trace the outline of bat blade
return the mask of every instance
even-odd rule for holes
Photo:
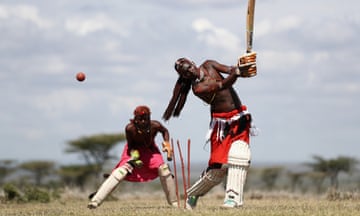
[[[255,4],[255,0],[248,0],[247,21],[246,19],[246,52],[249,53],[252,51],[253,41],[254,20]]]

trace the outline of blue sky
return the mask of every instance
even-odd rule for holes
[[[145,104],[151,107],[153,119],[161,120],[161,116],[168,103],[177,75],[173,68],[175,60],[180,57],[189,57],[198,65],[207,59],[213,59],[232,66],[245,51],[245,20],[247,0],[141,0],[103,1],[87,0],[37,1],[1,0],[0,5],[0,84],[1,88],[0,115],[0,159],[30,160],[35,159],[54,160],[60,163],[73,163],[80,160],[76,156],[64,153],[67,141],[94,134],[123,132],[135,106]],[[253,115],[255,123],[260,129],[260,135],[251,139],[252,157],[253,162],[300,162],[311,160],[312,154],[330,158],[342,155],[360,158],[359,136],[360,128],[359,102],[360,90],[359,34],[360,26],[359,2],[354,0],[344,2],[332,0],[321,0],[315,1],[257,0],[255,15],[254,49],[258,54],[258,75],[250,79],[239,79],[235,85],[242,101]],[[185,145],[187,139],[191,139],[192,160],[202,162],[208,161],[209,147],[204,143],[209,121],[209,108],[191,93],[180,117],[163,123],[170,131],[171,137]],[[78,71],[86,72],[87,76],[86,82],[78,83],[74,77]],[[113,152],[120,156],[122,145]],[[156,139],[161,142],[161,135]]]

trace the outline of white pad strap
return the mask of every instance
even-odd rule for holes
[[[169,167],[167,164],[163,164],[158,168],[159,178],[160,176],[160,181],[166,197],[168,204],[177,206],[177,199],[175,182],[174,177],[171,172]]]
[[[229,151],[228,158],[228,175],[226,187],[226,193],[224,202],[224,206],[229,207],[243,206],[244,187],[246,180],[247,171],[249,167],[250,163],[251,156],[250,149],[248,144],[242,141],[235,141],[232,145]]]
[[[120,182],[120,181],[124,179],[129,172],[133,169],[128,163],[125,163],[124,165],[115,169],[111,174],[103,183],[98,190],[95,195],[91,200],[92,203],[96,203],[98,207],[104,200],[116,187]]]
[[[215,186],[219,184],[223,179],[226,174],[226,168],[222,168],[220,169],[211,169],[207,171],[203,172],[203,174],[201,175],[199,180],[191,187],[187,190],[187,195],[190,196],[201,196],[205,194],[211,189]]]

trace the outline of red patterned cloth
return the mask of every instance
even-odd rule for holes
[[[164,162],[161,154],[157,146],[156,146],[154,142],[151,147],[152,148],[146,147],[145,147],[137,149],[139,151],[140,155],[140,159],[143,163],[143,166],[139,168],[134,168],[131,174],[128,174],[125,179],[126,180],[132,182],[145,182],[153,180],[158,177],[158,169]],[[128,146],[129,145],[125,144],[121,158],[119,162],[115,167],[114,169],[124,164],[128,161],[129,161],[131,157],[128,153]]]
[[[241,140],[249,144],[250,139],[249,134],[250,136],[250,122],[244,130],[239,133],[237,132],[239,125],[238,121],[241,115],[248,113],[245,108],[245,110],[234,110],[230,112],[226,113],[212,113],[212,121],[210,131],[210,141],[211,149],[210,158],[208,162],[208,166],[215,163],[219,163],[223,164],[227,163],[228,157],[228,153],[232,143],[237,140]],[[223,131],[225,123],[230,126],[226,135]]]

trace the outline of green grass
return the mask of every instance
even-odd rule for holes
[[[249,194],[245,198],[245,204],[242,208],[232,209],[224,209],[220,207],[222,203],[223,198],[222,194],[213,193],[206,196],[199,200],[197,208],[191,211],[186,210],[182,208],[178,209],[168,206],[162,194],[155,192],[156,193],[142,195],[138,194],[134,195],[126,195],[118,196],[119,199],[115,201],[105,201],[98,209],[92,210],[86,208],[87,200],[83,198],[63,198],[51,202],[47,204],[35,203],[25,203],[21,204],[13,203],[0,203],[0,216],[18,216],[22,215],[37,216],[113,216],[127,215],[148,216],[155,215],[159,216],[166,215],[176,216],[185,215],[204,215],[229,216],[233,215],[250,216],[292,216],[303,215],[309,216],[313,215],[334,216],[342,215],[351,216],[360,215],[360,204],[359,200],[344,200],[330,201],[323,197],[294,196],[277,194],[269,195],[253,198]],[[180,205],[183,206],[183,199]]]

